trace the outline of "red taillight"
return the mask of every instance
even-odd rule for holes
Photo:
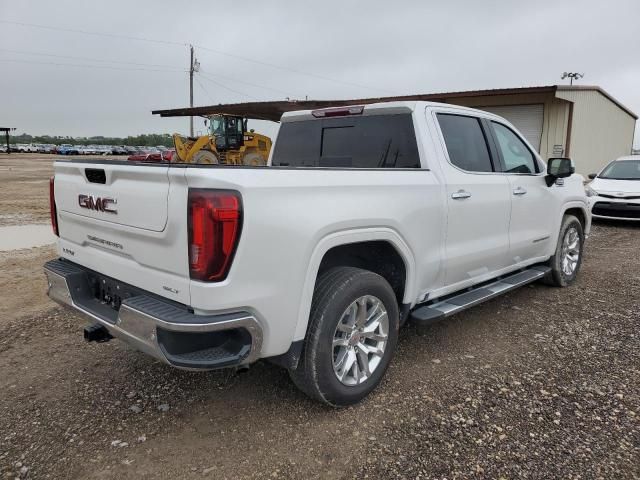
[[[362,105],[355,105],[357,106],[338,107],[328,108],[317,110],[312,111],[312,115],[317,118],[334,117],[342,116],[359,115],[363,114],[364,106]]]
[[[242,224],[242,205],[239,193],[225,190],[210,190],[190,189],[188,196],[189,253],[190,277],[195,280],[208,281],[220,281],[225,279],[230,267],[240,235]]]
[[[50,215],[53,231],[56,236],[59,236],[59,232],[57,218],[57,211],[55,203],[54,176],[50,177],[49,188]]]

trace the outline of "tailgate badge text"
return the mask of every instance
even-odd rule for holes
[[[110,213],[117,214],[117,211],[114,207],[117,203],[116,199],[110,198],[105,198],[97,197],[90,195],[80,194],[78,197],[78,203],[81,208],[97,211]]]

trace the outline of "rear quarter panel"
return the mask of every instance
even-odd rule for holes
[[[190,168],[185,172],[189,188],[225,188],[239,191],[242,195],[244,214],[243,229],[233,264],[226,280],[218,283],[191,282],[191,303],[196,312],[205,313],[236,310],[240,308],[253,312],[262,324],[264,331],[263,357],[285,353],[291,342],[304,337],[317,270],[324,253],[334,245],[383,238],[395,245],[407,264],[407,286],[404,302],[413,303],[416,291],[435,279],[441,259],[442,224],[445,220],[440,187],[431,171],[419,170],[281,169],[271,168]]]

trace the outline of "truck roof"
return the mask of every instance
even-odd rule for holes
[[[423,107],[446,107],[478,113],[489,116],[495,116],[488,112],[466,107],[459,106],[445,103],[424,101],[397,101],[395,102],[382,102],[360,105],[353,105],[306,110],[290,111],[282,114],[281,122],[285,123],[294,121],[315,120],[326,117],[339,116],[335,114],[344,111],[346,115],[350,115],[346,112],[353,109],[360,109],[356,114],[365,116],[370,115],[387,115],[407,113],[412,113],[416,108]]]

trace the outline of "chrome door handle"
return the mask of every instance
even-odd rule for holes
[[[517,187],[517,188],[513,190],[513,194],[516,195],[523,195],[527,193],[527,190],[521,187]]]
[[[458,191],[451,194],[451,198],[454,199],[462,199],[469,198],[471,197],[471,193],[464,190],[458,190]]]

